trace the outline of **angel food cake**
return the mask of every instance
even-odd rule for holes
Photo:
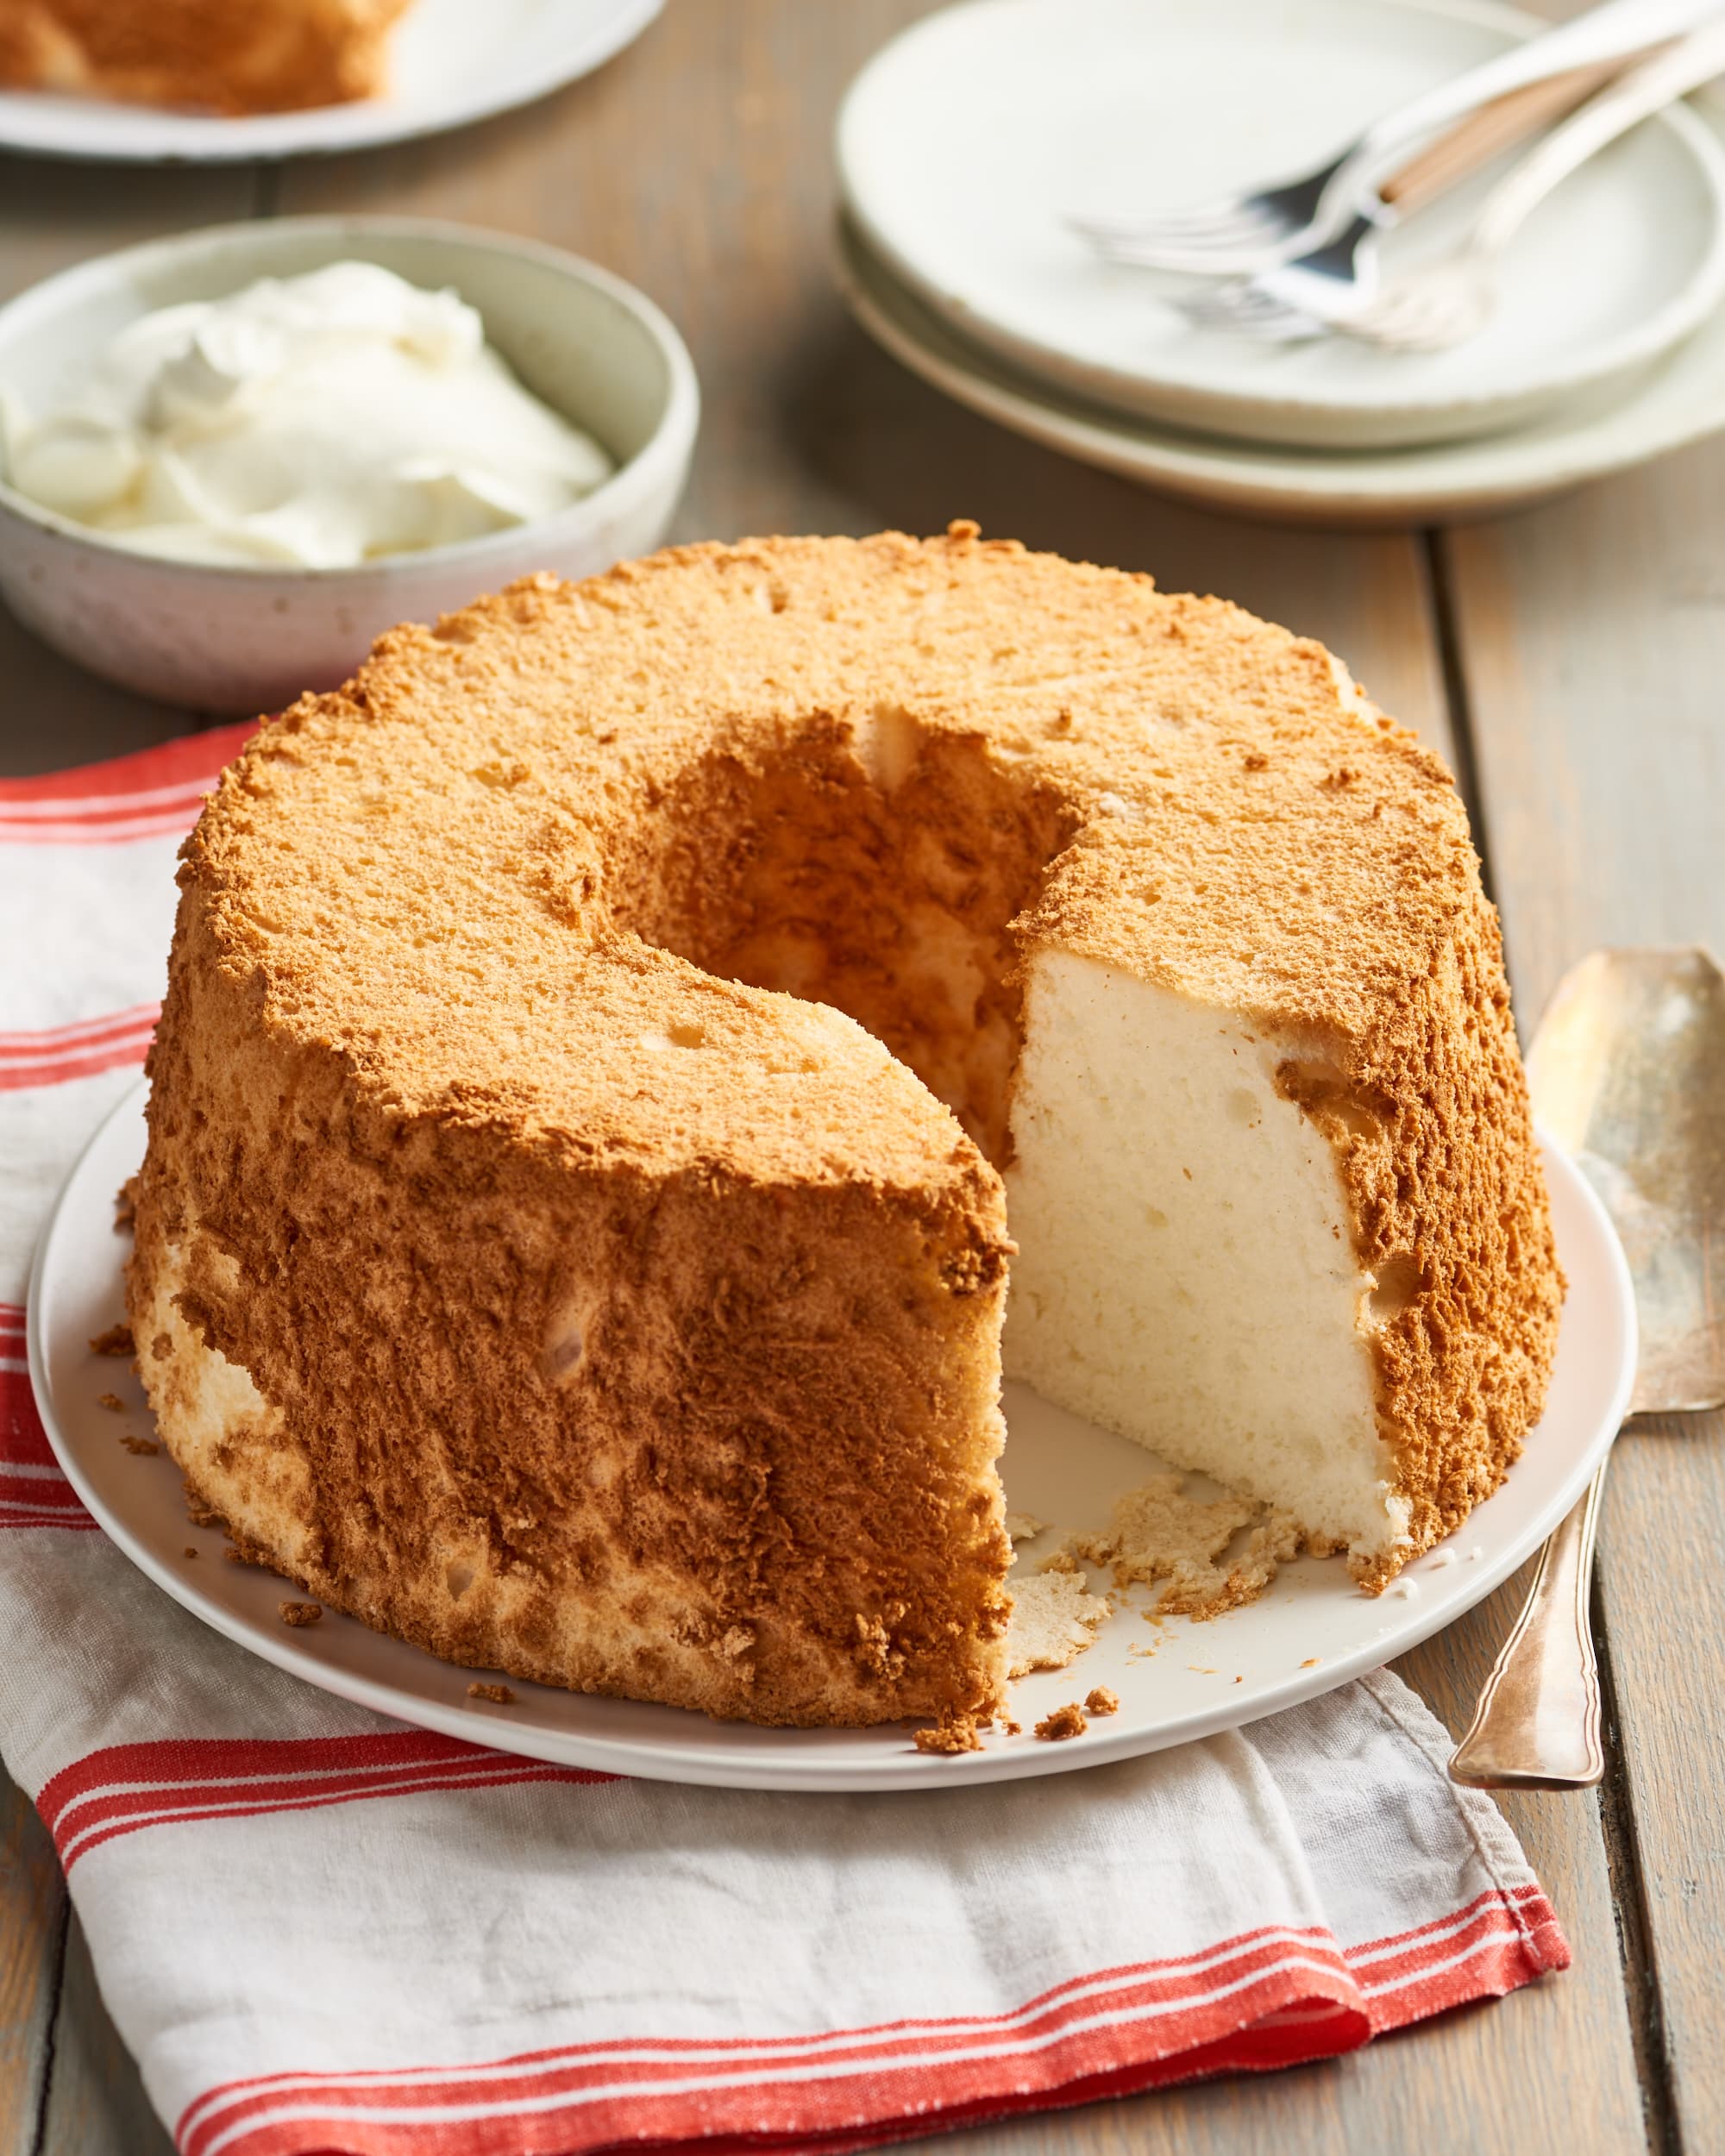
[[[0,86],[242,116],[329,105],[373,97],[385,88],[389,33],[407,0],[0,0]]]
[[[156,1043],[129,1300],[144,1376],[172,1457],[243,1551],[332,1605],[448,1658],[565,1685],[771,1723],[848,1724],[994,1711],[1004,1697],[1009,1551],[998,1471],[1001,1364],[1054,1401],[1277,1508],[1374,1591],[1496,1488],[1541,1409],[1562,1295],[1492,913],[1452,784],[1437,761],[1368,703],[1327,652],[1230,606],[953,529],[942,539],[776,540],[675,549],[576,586],[531,579],[438,624],[389,633],[352,681],[267,724],[223,778],[185,850],[169,991]]]

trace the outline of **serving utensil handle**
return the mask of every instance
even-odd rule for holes
[[[1357,197],[1361,183],[1374,185],[1401,163],[1408,148],[1487,103],[1555,74],[1602,61],[1622,60],[1684,35],[1725,12],[1720,0],[1605,0],[1603,3],[1443,82],[1374,123],[1338,167],[1325,192],[1333,203]]]
[[[1625,63],[1616,60],[1572,69],[1508,93],[1460,121],[1406,160],[1378,189],[1379,197],[1402,216],[1413,213],[1544,125],[1570,113],[1621,72]]]
[[[1592,1561],[1606,1463],[1602,1462],[1583,1498],[1546,1544],[1528,1598],[1483,1689],[1473,1720],[1449,1763],[1449,1775],[1458,1783],[1484,1789],[1578,1789],[1596,1785],[1603,1775],[1599,1684],[1590,1620]]]

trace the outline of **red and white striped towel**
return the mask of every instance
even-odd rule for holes
[[[53,1833],[111,2013],[186,2156],[508,2156],[659,2143],[838,2149],[1229,2069],[1265,2069],[1335,2053],[1460,2002],[1506,1992],[1570,1959],[1552,1912],[1491,1802],[1447,1785],[1438,1726],[1388,1674],[1241,1732],[1136,1762],[949,1795],[794,1796],[690,1789],[556,1769],[391,1724],[305,1687],[210,1633],[137,1574],[89,1521],[54,1466],[28,1390],[22,1305],[32,1240],[73,1155],[141,1062],[163,978],[176,843],[240,728],[51,779],[0,784],[0,1751]]]

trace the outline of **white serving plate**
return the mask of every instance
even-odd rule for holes
[[[1192,326],[1165,300],[1169,279],[1104,261],[1064,222],[1069,212],[1182,206],[1254,180],[1310,170],[1381,113],[1547,26],[1527,14],[1471,0],[982,0],[917,23],[874,58],[848,92],[837,135],[840,177],[849,212],[875,252],[938,316],[1054,390],[1166,423],[1262,442],[1359,449],[1458,439],[1520,424],[1585,392],[1623,387],[1700,325],[1725,293],[1725,153],[1697,116],[1681,106],[1644,124],[1562,184],[1519,232],[1502,266],[1499,306],[1484,333],[1447,353],[1391,352],[1341,337],[1280,347]],[[1483,174],[1385,239],[1385,274],[1447,250],[1490,183]]]
[[[300,111],[229,118],[37,93],[0,93],[0,148],[94,160],[216,162],[350,151],[448,130],[530,102],[596,69],[637,36],[660,11],[661,0],[415,0],[392,37],[391,86],[380,98]]]
[[[1725,309],[1624,398],[1596,393],[1515,433],[1400,450],[1327,452],[1198,436],[1065,398],[959,337],[872,257],[855,234],[840,229],[835,262],[843,294],[862,327],[900,362],[957,402],[1039,443],[1149,487],[1241,514],[1327,527],[1395,527],[1474,518],[1522,507],[1694,443],[1725,428]]]
[[[781,1730],[719,1722],[680,1709],[582,1695],[512,1679],[513,1703],[500,1707],[467,1697],[474,1674],[330,1611],[312,1628],[284,1627],[277,1606],[295,1591],[273,1575],[222,1561],[223,1536],[188,1524],[179,1476],[167,1456],[132,1455],[118,1438],[150,1428],[140,1385],[122,1364],[91,1355],[87,1342],[122,1314],[124,1241],[113,1229],[115,1191],[142,1158],[143,1084],[117,1106],[72,1172],[44,1234],[29,1291],[28,1354],[37,1401],[56,1455],[81,1498],[124,1553],[179,1601],[227,1638],[325,1690],[411,1723],[532,1758],[648,1778],[734,1787],[831,1791],[947,1787],[1073,1770],[1170,1745],[1242,1724],[1333,1688],[1415,1645],[1488,1594],[1534,1551],[1578,1498],[1627,1410],[1635,1359],[1635,1313],[1625,1262],[1599,1202],[1563,1155],[1546,1146],[1558,1245],[1570,1285],[1548,1410],[1505,1485],[1446,1545],[1419,1561],[1379,1600],[1358,1592],[1338,1560],[1291,1564],[1258,1602],[1207,1622],[1146,1623],[1138,1591],[1069,1669],[1022,1679],[1013,1689],[1021,1736],[988,1735],[983,1752],[946,1759],[918,1752],[906,1724],[865,1730]],[[1142,1482],[1156,1464],[1141,1448],[1048,1407],[1024,1388],[1008,1385],[1007,1501],[1064,1529],[1104,1524],[1114,1496]],[[1035,1740],[1033,1721],[1101,1683],[1118,1692],[1120,1710],[1064,1743]],[[132,1411],[122,1419],[97,1403],[116,1389]]]

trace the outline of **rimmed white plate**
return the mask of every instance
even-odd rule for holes
[[[36,93],[0,93],[0,148],[96,160],[216,162],[348,151],[444,131],[530,102],[596,69],[637,36],[658,13],[663,0],[414,0],[392,37],[389,91],[379,98],[308,110],[229,118]]]
[[[834,260],[842,291],[862,326],[900,362],[952,398],[1013,431],[1085,462],[1165,492],[1247,515],[1326,526],[1392,527],[1457,521],[1523,507],[1698,442],[1725,428],[1725,309],[1625,398],[1595,395],[1525,429],[1483,439],[1406,449],[1343,453],[1276,447],[1189,434],[1064,398],[959,337],[873,258],[856,234],[840,229]]]
[[[938,317],[1056,390],[1153,420],[1276,444],[1368,448],[1461,438],[1520,423],[1585,391],[1623,385],[1698,327],[1725,293],[1725,154],[1694,114],[1680,107],[1635,130],[1563,184],[1522,228],[1504,261],[1497,309],[1484,333],[1448,353],[1396,353],[1345,338],[1279,346],[1193,327],[1167,301],[1168,280],[1102,260],[1064,222],[1069,212],[1182,206],[1258,179],[1312,169],[1377,115],[1547,26],[1531,16],[1471,0],[976,0],[913,25],[868,64],[846,97],[837,135],[841,181],[849,211],[876,254]],[[1446,251],[1459,235],[1490,178],[1482,174],[1386,238],[1385,274]]]
[[[906,1725],[866,1730],[779,1731],[710,1720],[683,1710],[586,1696],[511,1679],[513,1703],[498,1706],[467,1698],[474,1675],[331,1612],[311,1628],[284,1627],[278,1604],[293,1591],[272,1574],[222,1562],[222,1536],[189,1525],[179,1478],[168,1457],[132,1454],[120,1437],[150,1428],[141,1387],[122,1364],[91,1355],[87,1342],[121,1314],[123,1241],[113,1230],[114,1194],[142,1157],[145,1089],[141,1084],[103,1125],[69,1177],[42,1240],[29,1292],[29,1359],[38,1402],[55,1453],[81,1498],[119,1547],[160,1586],[223,1635],[321,1688],[404,1720],[538,1759],[649,1778],[735,1787],[827,1791],[944,1787],[1068,1771],[1160,1748],[1246,1722],[1325,1691],[1406,1651],[1478,1601],[1533,1552],[1578,1498],[1626,1412],[1636,1354],[1633,1297],[1621,1250],[1597,1200],[1563,1155],[1546,1148],[1556,1233],[1570,1288],[1547,1413],[1504,1486],[1446,1545],[1420,1560],[1379,1600],[1358,1592],[1339,1562],[1305,1560],[1287,1568],[1260,1601],[1205,1623],[1145,1621],[1143,1596],[1113,1617],[1071,1668],[1020,1680],[1013,1693],[1020,1737],[988,1736],[983,1752],[944,1759],[916,1752]],[[1153,1465],[1144,1451],[1008,1386],[1008,1501],[1064,1529],[1103,1525],[1114,1496],[1140,1483]],[[1101,1683],[1119,1694],[1120,1711],[1063,1743],[1035,1740],[1033,1721]],[[122,1418],[97,1404],[102,1392],[118,1391],[130,1411]]]

